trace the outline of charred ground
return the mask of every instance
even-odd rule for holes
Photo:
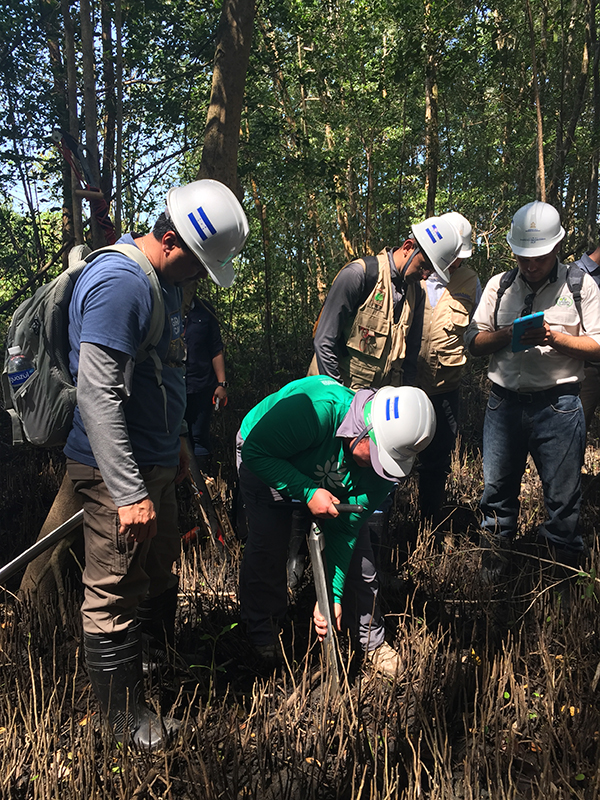
[[[599,471],[598,430],[592,429],[586,460],[586,495],[580,525],[592,553],[585,569],[568,584],[551,578],[526,546],[542,514],[539,483],[532,467],[524,480],[521,526],[524,555],[514,558],[510,576],[501,586],[487,587],[480,578],[476,529],[477,503],[483,486],[478,448],[485,392],[481,375],[470,373],[464,387],[463,439],[453,461],[447,522],[435,532],[417,530],[415,482],[408,480],[398,492],[391,518],[391,536],[382,567],[389,637],[405,656],[406,672],[395,684],[377,679],[341,644],[349,681],[337,695],[320,673],[320,649],[310,634],[309,618],[314,596],[309,570],[293,600],[294,658],[280,674],[269,674],[253,656],[238,619],[237,578],[242,544],[231,540],[225,557],[209,542],[183,549],[178,623],[180,650],[192,655],[192,669],[175,671],[150,687],[153,701],[187,721],[186,735],[163,755],[136,754],[115,745],[100,723],[81,657],[77,558],[69,571],[66,625],[55,603],[27,604],[17,597],[18,577],[6,588],[1,609],[0,642],[3,687],[0,692],[1,796],[9,798],[303,798],[597,798],[600,774],[599,733],[600,640],[598,636],[598,555],[595,536],[600,494],[594,475]],[[62,477],[62,455],[30,448],[13,450],[4,426],[0,443],[2,516],[0,543],[5,563],[34,541]],[[218,451],[222,489],[231,503],[235,475],[227,446]],[[194,507],[181,489],[181,533],[195,526]],[[240,415],[234,409],[220,431],[221,441],[231,441]]]

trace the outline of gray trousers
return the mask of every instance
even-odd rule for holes
[[[239,468],[240,486],[248,522],[248,537],[243,556],[240,575],[240,594],[241,616],[252,643],[259,646],[272,643],[286,627],[287,609],[287,583],[286,566],[291,528],[292,509],[275,505],[283,499],[277,491],[269,487],[242,464]],[[378,601],[379,586],[368,527],[366,523],[361,528],[346,580],[342,602],[342,630],[349,630],[363,651],[371,651],[383,644],[385,631]]]
[[[142,543],[127,543],[127,536],[119,533],[118,512],[98,469],[67,459],[67,470],[76,490],[82,496],[84,515],[85,569],[83,574],[84,596],[82,607],[83,630],[89,634],[105,633],[109,635],[127,629],[135,619],[138,604],[148,595],[155,597],[176,585],[178,578],[172,571],[173,564],[180,555],[181,542],[177,522],[177,507],[174,480],[178,469],[155,466],[141,471],[157,515],[157,536]]]

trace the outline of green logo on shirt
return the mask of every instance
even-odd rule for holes
[[[334,489],[343,487],[343,481],[348,471],[344,465],[333,457],[332,459],[328,459],[323,466],[317,464],[315,468],[315,477],[321,487]]]
[[[565,308],[573,306],[573,297],[570,295],[563,295],[558,298],[556,302],[556,306],[561,308]]]

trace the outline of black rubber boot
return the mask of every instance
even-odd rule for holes
[[[143,697],[143,685],[141,639],[141,624],[136,622],[122,633],[111,635],[84,633],[85,654],[88,673],[94,692],[118,742],[126,741],[138,748],[153,751],[163,747],[176,735],[181,726],[179,721],[172,719],[161,719],[146,706]]]

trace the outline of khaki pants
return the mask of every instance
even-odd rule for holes
[[[177,509],[174,479],[178,469],[156,466],[141,471],[156,512],[158,533],[153,539],[138,543],[128,544],[126,535],[119,534],[118,513],[99,470],[68,459],[67,470],[76,490],[82,496],[84,515],[85,564],[83,579],[85,589],[82,607],[83,629],[88,634],[111,634],[127,629],[134,620],[138,604],[148,595],[155,597],[177,584],[177,577],[171,570],[180,553],[180,537],[177,525]]]

